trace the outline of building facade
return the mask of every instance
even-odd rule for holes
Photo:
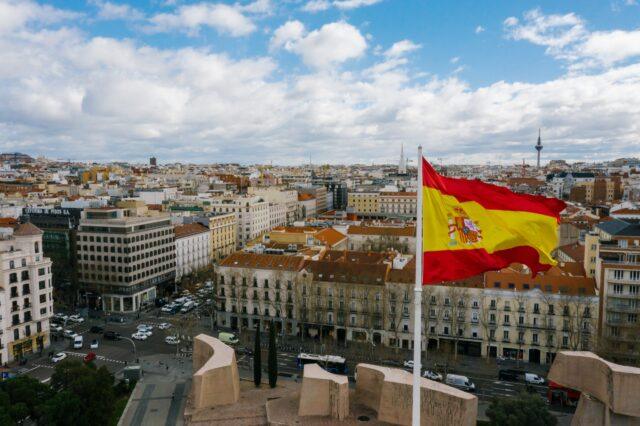
[[[378,192],[348,192],[348,205],[356,214],[372,215],[376,215],[380,214],[380,197]]]
[[[152,302],[157,296],[158,286],[162,290],[175,282],[176,266],[175,237],[169,216],[162,214],[146,214],[141,210],[138,215],[130,216],[130,210],[115,208],[88,209],[83,212],[77,236],[78,274],[82,294],[89,305],[110,312],[137,312],[143,304]]]
[[[52,261],[43,255],[42,231],[33,225],[27,223],[0,229],[0,365],[37,351],[41,351],[50,345],[49,320],[53,313]]]
[[[388,217],[412,218],[416,218],[416,213],[417,197],[415,192],[380,192],[380,213]]]
[[[211,264],[211,233],[209,229],[200,223],[199,222],[174,227],[176,262],[176,281],[179,281],[182,277],[203,269],[207,267]]]
[[[231,213],[235,214],[237,225],[237,237],[238,247],[243,247],[249,241],[255,238],[268,230],[270,226],[270,216],[269,203],[259,196],[227,196],[223,197],[215,198],[211,201],[211,211],[215,213]]]
[[[600,320],[598,329],[600,337],[600,351],[608,358],[621,362],[636,365],[640,364],[640,226],[636,221],[614,220],[598,224],[595,228],[597,235],[595,277],[598,284],[600,301]]]

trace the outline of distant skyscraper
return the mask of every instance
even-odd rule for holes
[[[541,142],[541,137],[540,128],[539,130],[539,135],[537,141],[537,145],[536,143],[535,148],[537,151],[537,168],[540,168],[540,157],[543,146]]]
[[[404,155],[403,146],[403,144],[401,144],[401,148],[400,159],[398,169],[398,174],[406,174],[406,159]]]
[[[157,161],[156,157],[151,157],[149,161],[151,167],[152,166],[157,166]]]

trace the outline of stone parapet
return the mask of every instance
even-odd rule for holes
[[[410,425],[412,417],[412,375],[403,370],[367,364],[358,364],[356,368],[356,387],[355,398],[358,402],[374,410],[377,414],[378,420],[399,425]],[[437,382],[421,378],[421,425],[451,426],[471,426],[476,424],[478,401],[476,396]]]
[[[307,364],[304,368],[304,374],[300,396],[298,416],[330,416],[334,419],[338,420],[342,420],[348,417],[349,413],[349,389],[347,377],[330,373],[323,369],[317,364]]]
[[[239,401],[240,393],[239,375],[234,350],[216,338],[205,334],[200,334],[194,338],[193,359],[193,381],[191,391],[191,404],[194,409],[199,409],[235,403]]]

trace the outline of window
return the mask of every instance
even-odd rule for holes
[[[510,331],[506,330],[504,331],[503,332],[503,340],[508,341],[509,339],[509,332]]]
[[[613,286],[613,290],[614,294],[622,294],[623,292],[624,286],[620,284],[614,284]]]
[[[623,279],[624,275],[624,270],[615,270],[613,271],[614,279]]]

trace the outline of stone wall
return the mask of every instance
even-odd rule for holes
[[[193,361],[193,367],[194,371],[191,392],[191,404],[193,408],[198,409],[236,403],[239,399],[240,393],[239,375],[234,350],[216,338],[205,334],[200,334],[194,338]]]

